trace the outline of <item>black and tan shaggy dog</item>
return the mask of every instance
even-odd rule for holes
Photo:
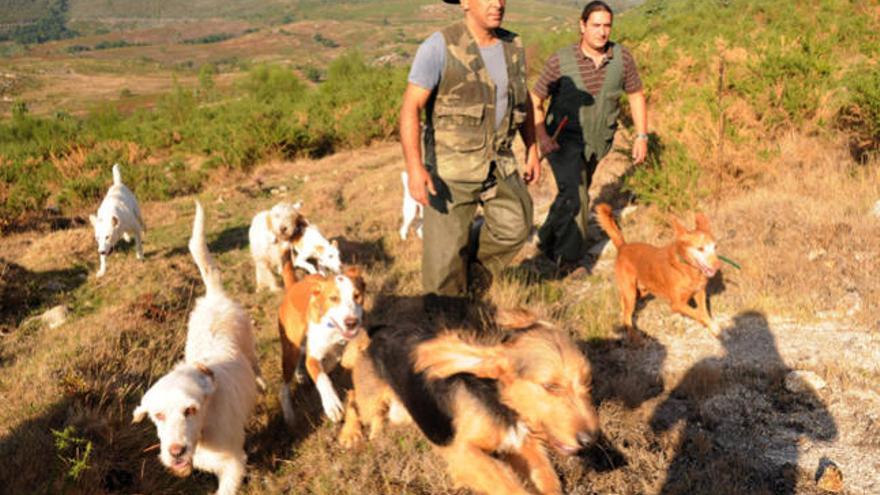
[[[482,493],[501,494],[529,494],[523,481],[528,479],[540,493],[561,494],[560,482],[545,450],[550,447],[565,455],[571,455],[592,444],[599,436],[599,421],[590,396],[591,373],[587,361],[568,335],[543,323],[524,311],[499,312],[498,326],[514,329],[488,338],[476,339],[454,329],[435,336],[414,327],[386,327],[373,331],[369,339],[365,336],[348,350],[352,353],[343,362],[353,368],[354,391],[349,396],[340,441],[344,446],[352,446],[361,439],[361,423],[369,425],[371,439],[380,434],[385,416],[394,422],[412,419],[446,461],[454,483]]]

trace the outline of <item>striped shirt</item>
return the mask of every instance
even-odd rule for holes
[[[597,67],[591,58],[584,56],[577,43],[566,48],[575,52],[575,57],[586,88],[590,94],[595,95],[601,91],[606,72],[607,66],[613,55],[610,42],[605,55],[601,64]],[[562,76],[560,68],[559,56],[554,53],[546,62],[539,78],[534,86],[533,91],[540,99],[546,99],[556,93],[559,81]],[[626,93],[633,93],[642,89],[642,85],[633,56],[627,48],[621,46],[621,52],[623,59],[623,88]]]

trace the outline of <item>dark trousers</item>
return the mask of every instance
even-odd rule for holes
[[[587,248],[586,235],[589,216],[589,190],[596,164],[585,160],[583,153],[583,145],[574,145],[568,144],[547,156],[557,185],[558,192],[545,221],[538,232],[541,250],[552,259],[567,262],[577,262],[583,259]]]

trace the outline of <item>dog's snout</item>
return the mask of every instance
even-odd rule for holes
[[[181,444],[173,444],[169,446],[169,453],[175,457],[179,457],[183,455],[186,451],[186,446]]]
[[[595,442],[597,438],[597,434],[592,432],[586,431],[580,431],[576,436],[578,443],[581,448],[587,448],[591,446]]]
[[[287,226],[283,226],[283,224],[280,228],[281,233],[283,234],[287,234],[288,230]]]
[[[349,330],[354,329],[357,325],[359,321],[359,319],[355,317],[346,317],[344,321],[345,325]]]

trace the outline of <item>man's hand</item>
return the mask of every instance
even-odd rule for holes
[[[544,132],[538,132],[537,137],[538,145],[540,150],[541,156],[546,156],[551,153],[559,149],[559,145],[556,140],[552,139],[545,130]]]
[[[523,173],[523,180],[528,185],[536,182],[540,179],[541,173],[541,167],[540,160],[537,153],[530,153],[527,159]]]
[[[647,154],[648,144],[648,140],[645,138],[636,137],[633,144],[632,153],[632,157],[634,164],[638,165],[645,161]]]
[[[437,195],[431,176],[424,167],[414,167],[408,171],[408,186],[410,194],[415,201],[424,206],[428,206],[428,193],[435,196]]]

